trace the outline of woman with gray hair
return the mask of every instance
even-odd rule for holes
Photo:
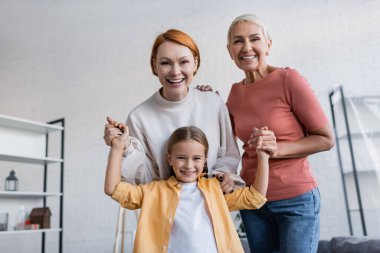
[[[269,185],[267,196],[268,201],[260,210],[242,210],[241,214],[251,251],[263,253],[269,252],[296,253],[316,252],[319,238],[319,229],[320,195],[306,156],[330,149],[334,144],[333,135],[326,116],[306,79],[295,70],[291,68],[274,67],[267,63],[272,44],[272,40],[263,21],[253,14],[246,14],[236,18],[229,27],[227,48],[232,59],[238,68],[244,72],[245,79],[232,85],[227,103],[231,119],[234,134],[244,143],[243,150],[241,176],[249,187],[254,180],[257,161],[256,146],[263,145],[258,140],[258,136],[276,135],[277,148],[270,155],[270,170]]]

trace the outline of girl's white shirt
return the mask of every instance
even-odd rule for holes
[[[169,239],[168,253],[192,253],[196,252],[209,253],[218,253],[216,242],[210,217],[203,194],[198,187],[197,182],[192,183],[182,183],[180,198],[176,211]]]

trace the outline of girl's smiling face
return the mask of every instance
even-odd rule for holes
[[[188,94],[188,87],[192,81],[197,68],[197,59],[193,55],[190,49],[185,46],[173,42],[167,41],[159,45],[156,57],[154,61],[154,69],[163,87],[163,91],[162,93],[163,97],[170,101],[180,101]]]
[[[169,163],[173,168],[174,173],[178,181],[186,183],[196,182],[198,178],[201,174],[205,165],[206,161],[205,147],[200,143],[194,140],[186,140],[175,143],[172,147],[171,151],[168,155],[168,159]]]

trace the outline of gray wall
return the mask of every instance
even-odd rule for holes
[[[380,62],[380,19],[380,2],[375,0],[317,1],[292,0],[256,1],[249,0],[231,1],[227,0],[189,1],[150,0],[138,1],[93,1],[0,0],[0,113],[43,122],[62,117],[66,119],[64,231],[64,252],[110,252],[112,248],[118,207],[103,192],[104,174],[108,150],[102,140],[105,117],[109,115],[124,121],[130,110],[160,87],[158,80],[152,75],[149,66],[150,48],[156,35],[170,28],[178,28],[190,34],[198,43],[202,56],[201,67],[193,84],[210,84],[221,92],[221,96],[225,99],[233,82],[241,80],[243,76],[230,59],[226,49],[226,34],[229,24],[235,16],[249,12],[257,13],[266,20],[273,38],[273,45],[269,61],[272,65],[294,67],[306,77],[319,98],[328,116],[331,115],[328,102],[328,93],[339,84],[343,84],[347,94],[365,95],[380,94],[380,86],[376,84]],[[322,213],[321,236],[326,239],[338,235],[347,235],[348,231],[340,177],[335,148],[331,151],[315,155],[310,158],[322,195]],[[11,239],[24,240],[20,235],[0,236],[0,247],[8,252],[22,252],[11,248],[7,242]],[[34,184],[26,178],[20,178],[26,184]],[[4,183],[0,177],[0,188]],[[128,219],[133,222],[133,214]]]

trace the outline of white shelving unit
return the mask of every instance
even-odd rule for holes
[[[57,228],[55,229],[47,229],[29,230],[23,230],[5,231],[0,233],[5,234],[10,234],[8,235],[15,234],[22,234],[43,233],[49,233],[58,232],[62,232],[62,230],[61,228]]]
[[[42,199],[44,208],[46,205],[46,199],[52,197],[59,198],[59,227],[47,229],[29,230],[16,230],[0,231],[0,236],[16,234],[41,233],[41,251],[45,253],[45,233],[59,233],[59,241],[58,249],[60,253],[62,252],[62,245],[63,231],[62,227],[63,205],[63,181],[64,159],[64,118],[45,123],[41,123],[0,114],[0,161],[15,163],[24,163],[44,166],[43,181],[43,192],[29,191],[17,191],[13,192],[7,191],[0,191],[0,200],[2,203],[2,209],[6,208],[5,204],[7,199],[31,199]],[[60,172],[59,184],[60,192],[47,192],[47,173],[51,164],[59,164]],[[49,157],[49,134],[60,131],[60,157]]]
[[[38,157],[20,156],[14,155],[0,154],[0,160],[7,161],[25,163],[38,164],[42,164],[59,163],[63,162],[63,159],[54,158],[42,157]]]
[[[64,194],[60,193],[41,192],[26,192],[18,191],[14,192],[8,191],[0,191],[0,197],[2,197],[7,198],[5,197],[14,198],[18,198],[16,197],[25,198],[37,198],[44,197],[57,196],[61,196]]]
[[[57,130],[61,131],[65,130],[63,126],[58,126],[50,124],[42,123],[34,121],[27,120],[9,116],[0,114],[0,125],[3,126],[13,128],[17,128],[22,130],[35,132],[44,133],[48,133],[53,131],[57,131]]]
[[[336,147],[341,177],[350,235],[359,236],[379,236],[380,216],[380,201],[378,197],[378,193],[380,189],[380,137],[380,96],[376,95],[364,96],[357,97],[353,96],[348,97],[344,95],[343,86],[340,86],[329,93],[332,117],[336,140]]]

